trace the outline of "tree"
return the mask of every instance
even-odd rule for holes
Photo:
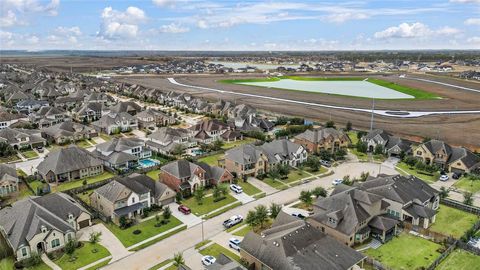
[[[176,202],[181,202],[183,199],[183,197],[181,193],[179,192],[177,192],[175,198]]]
[[[439,195],[441,199],[447,198],[449,193],[449,190],[442,186],[440,189],[440,191]]]
[[[318,171],[320,168],[320,162],[318,158],[316,156],[310,155],[310,157],[309,155],[305,164],[314,172]]]
[[[321,151],[320,149],[319,155],[320,159],[329,161],[330,159],[331,161],[332,156],[331,152],[328,151],[324,149],[322,149]]]
[[[177,144],[177,146],[176,144],[172,150],[172,154],[178,156],[183,154],[184,150],[184,146],[181,144]]]
[[[214,141],[212,145],[212,151],[216,151],[221,150],[222,146],[223,148],[224,142],[221,140],[218,139]]]
[[[256,227],[258,224],[257,216],[256,215],[256,211],[250,210],[247,214],[245,221],[246,223],[247,224],[252,228]]]
[[[205,195],[205,191],[203,187],[199,187],[201,188],[197,188],[194,192],[194,195],[195,199],[199,205],[202,205],[203,203],[203,199]]]
[[[334,121],[330,120],[331,121],[327,121],[325,125],[326,128],[336,128],[335,125]]]
[[[377,144],[374,149],[374,154],[377,155],[383,154],[384,150],[383,146],[381,144]]]
[[[272,181],[273,180],[280,178],[280,173],[277,166],[274,166],[276,167],[272,167],[269,171],[268,174],[271,179],[272,177]]]
[[[181,253],[176,253],[174,254],[173,263],[174,266],[178,268],[177,269],[181,267],[181,266],[185,264],[185,259],[184,261],[183,253],[179,252]]]
[[[74,252],[77,246],[77,242],[75,240],[71,239],[65,244],[65,248],[64,249],[66,254],[72,255]]]
[[[342,160],[346,158],[344,157],[348,154],[347,153],[345,149],[339,149],[335,152],[334,156],[335,160]]]
[[[312,193],[311,191],[307,191],[303,190],[305,191],[301,191],[299,199],[308,207],[310,207],[311,206],[313,202]]]
[[[350,175],[346,175],[343,177],[343,181],[342,183],[346,185],[350,186],[354,183],[351,181]]]
[[[91,232],[89,236],[89,241],[94,247],[93,251],[94,253],[98,252],[97,245],[101,240],[101,237],[102,233],[100,232]]]
[[[368,178],[370,176],[369,172],[362,172],[360,177],[360,181],[365,182]]]
[[[219,184],[218,186],[217,184],[217,187],[219,190],[221,194],[221,195],[226,196],[227,196],[228,192],[228,188],[227,186],[223,184]]]
[[[272,202],[269,208],[270,212],[270,214],[271,218],[275,219],[278,215],[280,212],[282,208],[279,204],[273,203]]]
[[[346,125],[345,131],[346,130],[347,131],[351,131],[352,129],[352,124],[349,120]]]
[[[356,150],[361,153],[366,153],[368,149],[368,147],[367,143],[363,142],[359,140],[356,145]]]
[[[282,177],[287,176],[288,176],[288,175],[290,171],[290,167],[286,164],[279,164],[278,166],[277,164],[277,169],[279,173]]]
[[[14,148],[10,145],[7,143],[2,141],[1,143],[0,141],[0,156],[4,157],[13,155],[15,152]]]
[[[470,192],[464,192],[463,195],[464,199],[463,203],[467,205],[472,205],[473,203],[473,194]]]
[[[326,197],[327,195],[327,190],[326,192],[325,188],[319,186],[319,187],[314,188],[311,192],[316,198],[322,197]]]
[[[269,217],[268,216],[268,212],[267,208],[263,205],[257,205],[259,206],[255,207],[256,217],[257,221],[261,228],[263,228],[265,224]]]
[[[162,215],[164,220],[169,220],[172,214],[172,213],[169,206],[166,206],[163,211]]]
[[[217,201],[221,196],[222,198],[222,192],[219,187],[218,185],[213,188],[213,193],[212,195],[214,199],[214,201]]]

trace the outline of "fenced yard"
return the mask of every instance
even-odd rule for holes
[[[465,232],[473,226],[478,219],[476,215],[469,213],[463,211],[455,208],[444,205],[440,205],[439,211],[436,217],[435,221],[429,229],[432,231],[438,232],[446,235],[450,235],[457,239],[461,237]]]

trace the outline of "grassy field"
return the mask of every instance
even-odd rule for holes
[[[413,88],[406,86],[401,85],[383,80],[371,78],[368,78],[368,82],[381,86],[392,89],[399,92],[409,95],[414,96],[416,100],[417,99],[437,99],[440,97],[436,95],[435,94],[418,89]]]
[[[480,257],[472,253],[459,249],[454,250],[441,264],[437,266],[436,270],[463,270],[478,269],[480,266]]]
[[[439,179],[436,179],[432,174],[432,176],[424,174],[427,172],[418,171],[413,167],[411,167],[403,162],[399,162],[396,167],[402,175],[408,174],[406,175],[412,175],[429,183],[432,183],[437,181]]]
[[[377,249],[369,249],[365,251],[366,255],[374,258],[386,266],[396,270],[401,270],[418,269],[429,266],[440,254],[437,250],[441,247],[440,245],[419,237],[404,233],[399,236],[394,238]]]
[[[352,145],[356,145],[358,142],[357,132],[355,131],[351,131],[347,132],[347,134],[350,139],[352,143]]]
[[[253,195],[257,194],[261,192],[262,191],[250,183],[249,182],[245,182],[240,180],[241,181],[238,181],[237,185],[241,186],[243,190],[243,192],[250,196]]]
[[[169,223],[156,228],[155,225],[157,222],[155,218],[139,223],[126,229],[122,229],[118,226],[112,223],[105,224],[110,231],[120,240],[125,247],[128,247],[140,242],[151,237],[164,232],[177,226],[183,224],[179,220],[172,216]],[[134,230],[139,230],[142,232],[139,234],[132,234]],[[162,220],[162,217],[159,218]]]
[[[466,177],[462,177],[461,179],[457,180],[454,186],[460,189],[474,193],[476,193],[480,191],[480,180],[470,180],[470,179]]]
[[[181,203],[185,205],[190,208],[193,214],[198,215],[202,215],[207,214],[213,211],[214,210],[231,203],[235,202],[236,200],[235,198],[228,194],[227,193],[226,199],[217,202],[213,202],[213,196],[209,196],[204,198],[202,203],[200,206],[197,202],[194,197],[192,197],[182,201]]]
[[[94,190],[90,190],[86,191],[87,192],[77,194],[77,195],[80,199],[81,200],[87,204],[88,205],[90,205],[90,198],[89,198],[91,194],[92,194]]]
[[[247,233],[251,231],[253,229],[248,225],[243,228],[239,230],[234,233],[233,234],[233,235],[238,236],[244,237]]]
[[[74,257],[77,258],[73,261],[70,261],[70,256],[66,254],[54,262],[63,270],[75,270],[82,267],[108,256],[110,256],[110,252],[106,248],[99,244],[94,245],[88,242],[82,242],[82,246],[74,251]],[[98,251],[94,253],[93,250],[96,248]]]
[[[93,146],[89,143],[89,142],[85,140],[80,140],[82,141],[78,141],[74,143],[79,147],[84,148],[88,148]]]
[[[236,261],[240,262],[240,256],[236,254],[230,250],[216,243],[213,244],[199,251],[199,253],[205,256],[208,255],[212,256],[216,258],[222,253],[227,256]]]
[[[187,225],[182,225],[184,226],[179,226],[178,228],[163,235],[162,236],[146,242],[134,248],[133,248],[129,250],[133,252],[138,251],[154,244],[173,235],[178,233],[182,231],[187,229]]]
[[[58,192],[67,190],[79,187],[83,185],[83,180],[85,179],[78,179],[80,180],[76,180],[68,182],[61,183],[61,184],[57,186],[52,188],[53,192]],[[111,173],[106,171],[103,174],[92,177],[84,178],[87,180],[87,184],[89,184],[101,181],[110,178],[114,176],[115,175]]]
[[[224,156],[224,153],[220,153],[218,154],[212,155],[201,158],[197,161],[207,163],[209,165],[214,166],[218,166],[218,160]]]
[[[436,217],[435,223],[430,227],[430,230],[453,236],[456,238],[460,238],[479,218],[473,214],[468,213],[454,208],[443,205],[440,205],[439,211]]]

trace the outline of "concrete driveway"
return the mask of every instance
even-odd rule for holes
[[[383,166],[388,167],[390,168],[395,169],[396,166],[400,160],[400,159],[395,157],[391,157],[389,158],[382,163]]]
[[[254,198],[248,195],[244,192],[238,194],[234,192],[230,192],[230,196],[231,194],[232,196],[243,204],[247,204],[246,203],[256,200]]]
[[[28,175],[33,175],[36,171],[36,169],[39,163],[41,163],[44,159],[43,157],[39,157],[39,158],[29,160],[16,163],[15,164],[17,169],[21,169],[23,171]]]
[[[172,215],[178,219],[186,225],[188,226],[186,227],[191,227],[201,223],[202,221],[203,220],[199,217],[193,214],[186,215],[182,213],[178,210],[179,204],[175,203],[172,203],[167,206],[169,206],[171,211],[172,211]]]
[[[277,192],[277,189],[276,189],[265,183],[253,177],[249,177],[248,180],[249,184],[250,183],[259,189],[263,192],[267,193],[265,194],[268,195]]]
[[[102,232],[100,244],[104,246],[111,254],[112,258],[111,262],[118,260],[127,256],[133,252],[128,251],[118,239],[115,235],[106,228],[104,224],[100,223],[83,229],[79,231],[80,236],[79,239],[81,241],[89,241],[90,233],[95,232]]]

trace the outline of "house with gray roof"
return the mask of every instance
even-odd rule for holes
[[[90,139],[99,135],[96,130],[90,127],[71,121],[67,121],[45,128],[41,129],[41,133],[42,137],[46,139],[48,143],[64,144],[77,141]]]
[[[15,149],[18,150],[38,147],[42,147],[46,145],[46,140],[42,138],[39,130],[33,129],[8,128],[7,128],[3,129],[0,129],[0,141],[7,143]]]
[[[37,124],[39,128],[48,127],[56,124],[62,122],[71,120],[68,114],[64,109],[56,107],[42,107],[37,111],[29,115],[30,121],[35,124]]]
[[[134,138],[113,138],[112,140],[96,145],[95,150],[91,153],[103,161],[105,166],[118,170],[126,170],[134,168],[138,166],[138,160],[151,157],[152,151],[146,146],[144,141],[140,139]]]
[[[74,119],[79,122],[86,123],[88,123],[99,120],[101,117],[109,113],[110,111],[103,103],[93,102],[87,102],[89,103],[84,103],[83,105],[73,109],[72,112],[73,119]]]
[[[285,139],[275,140],[271,142],[261,145],[260,148],[263,149],[269,161],[270,167],[278,164],[288,165],[294,167],[296,167],[306,161],[308,154],[306,149],[302,145],[294,143],[289,140]]]
[[[147,139],[146,145],[153,150],[160,153],[165,154],[171,154],[179,145],[183,148],[188,148],[196,146],[198,142],[193,138],[194,134],[191,130],[180,128],[162,127],[157,130],[151,134],[147,135]]]
[[[138,129],[138,122],[136,118],[126,112],[122,112],[118,113],[114,112],[110,112],[110,113],[103,116],[97,121],[91,123],[92,126],[98,131],[106,134],[110,134],[129,131],[136,129]]]
[[[367,143],[367,152],[374,152],[377,146],[382,146],[383,152],[389,156],[400,156],[402,153],[407,154],[411,154],[411,143],[407,141],[393,135],[381,129],[376,129],[371,131],[366,135],[361,138],[361,141]]]
[[[294,142],[302,145],[306,148],[308,152],[314,153],[318,153],[323,150],[333,153],[340,149],[344,149],[348,147],[351,143],[351,141],[347,134],[342,131],[332,128],[317,128],[312,130],[308,130],[294,137]]]
[[[0,197],[11,196],[12,196],[16,195],[19,189],[18,187],[19,181],[15,165],[5,164],[0,164]]]
[[[145,129],[148,128],[154,128],[158,126],[164,126],[175,123],[176,121],[175,117],[170,116],[165,113],[161,111],[149,108],[136,114],[135,116],[137,119],[139,128]]]
[[[27,114],[27,115],[34,112],[35,111],[37,111],[43,107],[48,107],[49,105],[48,101],[37,100],[33,99],[27,99],[25,100],[20,101],[15,105],[14,109],[15,108],[17,112]]]
[[[142,111],[142,107],[135,102],[133,101],[128,101],[124,102],[120,102],[115,105],[111,107],[110,106],[110,111],[114,113],[127,113],[133,116],[141,111]]]
[[[20,121],[29,121],[28,116],[20,113],[12,113],[5,111],[1,111],[0,114],[0,129],[4,129]]]
[[[358,269],[356,267],[361,267],[366,256],[349,247],[343,243],[339,242],[313,225],[303,220],[294,218],[295,219],[286,219],[282,222],[277,222],[269,229],[265,230],[259,234],[252,231],[247,234],[240,245],[240,256],[249,264],[248,269],[261,270],[267,269],[274,270],[309,269],[342,270]]]
[[[76,239],[78,230],[87,227],[91,225],[91,216],[85,209],[69,196],[63,193],[53,193],[40,197],[28,197],[14,203],[10,206],[0,210],[0,232],[7,241],[9,247],[13,249],[16,259],[20,261],[24,259],[30,258],[32,254],[49,253],[63,248],[68,241]]]
[[[102,174],[104,171],[102,160],[94,156],[88,151],[82,148],[73,145],[71,146],[52,151],[46,155],[44,159],[37,167],[37,173],[47,182],[55,182],[57,183],[90,177]]]
[[[206,267],[207,270],[248,270],[238,262],[234,260],[222,253],[220,253],[216,258],[216,262]]]

